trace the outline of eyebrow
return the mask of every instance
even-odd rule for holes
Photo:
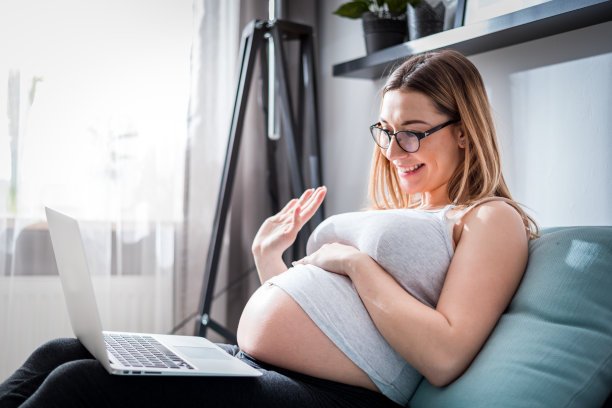
[[[403,121],[400,125],[400,126],[404,126],[414,124],[421,124],[430,125],[429,123],[422,120],[406,120],[408,121]],[[379,122],[382,124],[383,123],[388,124],[388,123],[385,119],[381,118],[379,118]]]

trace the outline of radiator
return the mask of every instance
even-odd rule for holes
[[[28,276],[0,277],[0,382],[5,380],[16,368],[20,366],[36,347],[48,340],[59,337],[73,337],[59,277],[60,276]],[[107,276],[93,277],[94,289],[103,324],[105,330],[165,333],[172,329],[172,299],[173,285],[171,273],[161,277],[149,276]]]

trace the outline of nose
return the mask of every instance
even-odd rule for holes
[[[399,145],[395,136],[394,136],[392,137],[391,138],[390,143],[388,147],[384,152],[385,156],[390,160],[392,160],[395,158],[404,156],[409,154],[409,153],[402,149]]]

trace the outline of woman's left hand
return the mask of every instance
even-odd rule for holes
[[[342,275],[348,276],[351,268],[362,253],[356,248],[352,246],[338,243],[329,243],[324,245],[316,251],[309,255],[299,260],[292,263],[292,265],[309,264],[319,267],[327,271]]]

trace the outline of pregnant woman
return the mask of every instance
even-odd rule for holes
[[[238,327],[238,346],[222,346],[226,350],[264,373],[258,378],[176,378],[118,377],[107,374],[76,339],[58,339],[41,346],[0,388],[0,406],[117,406],[146,404],[209,407],[389,407],[407,404],[423,376],[434,385],[445,386],[460,376],[468,367],[485,342],[518,287],[526,265],[528,240],[536,236],[537,226],[512,199],[502,175],[497,143],[486,92],[479,73],[470,61],[455,51],[440,51],[412,57],[392,73],[384,86],[379,120],[368,129],[375,143],[370,180],[371,209],[333,216],[321,223],[309,238],[306,257],[295,261],[290,268],[282,262],[282,253],[293,244],[300,229],[314,215],[326,195],[325,187],[312,189],[288,203],[281,212],[265,221],[253,242],[253,253],[262,284],[246,305]],[[335,137],[356,137],[335,133]]]

